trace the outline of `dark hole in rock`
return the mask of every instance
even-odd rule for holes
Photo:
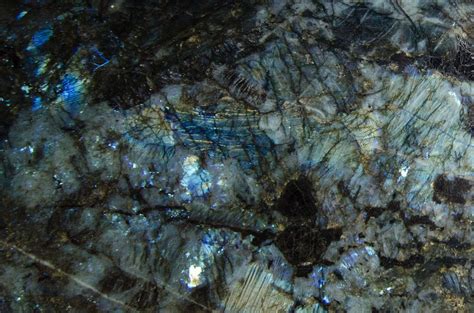
[[[311,270],[313,265],[317,263],[324,263],[322,258],[330,242],[339,239],[342,233],[341,229],[321,229],[311,225],[301,224],[303,225],[291,225],[278,235],[275,242],[277,246],[284,255],[287,261],[296,267],[296,276],[306,276]]]
[[[472,187],[469,181],[465,179],[457,177],[450,179],[444,175],[438,175],[434,183],[434,190],[433,201],[438,202],[436,203],[447,202],[461,204],[466,204],[466,198],[465,198]]]
[[[293,180],[287,183],[284,190],[276,204],[275,209],[288,218],[315,218],[318,210],[316,200],[312,194],[312,185],[309,179],[304,176],[302,176],[296,180]]]

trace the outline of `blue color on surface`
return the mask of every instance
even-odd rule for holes
[[[29,11],[22,11],[16,16],[16,20],[19,20],[23,18],[28,12]]]
[[[420,75],[420,72],[417,67],[411,64],[408,64],[404,69],[404,73],[409,75],[410,76],[415,77]]]
[[[27,50],[34,50],[39,48],[42,46],[49,40],[53,33],[53,31],[50,26],[40,30],[35,33],[32,38],[29,45],[28,44]]]
[[[42,102],[42,98],[38,96],[34,98],[33,101],[32,107],[32,111],[35,112],[41,109],[42,107],[43,109]]]
[[[180,113],[170,111],[165,113],[165,118],[176,126],[175,131],[183,141],[185,145],[189,146],[200,151],[204,151],[211,157],[233,158],[238,160],[244,169],[255,169],[258,165],[262,158],[269,154],[272,148],[272,143],[265,133],[258,128],[258,123],[259,117],[250,115],[246,116],[238,115],[220,119],[214,116],[198,114]]]
[[[83,97],[83,86],[81,81],[73,74],[66,74],[63,79],[61,83],[62,87],[60,96],[64,102],[64,106],[65,110],[74,116],[78,114],[81,108]]]
[[[105,57],[101,51],[100,51],[95,47],[94,47],[90,50],[94,53],[95,53],[94,59],[95,59],[99,58],[101,61],[101,63],[99,63],[93,62],[94,66],[93,72],[100,68],[106,65],[111,61]]]

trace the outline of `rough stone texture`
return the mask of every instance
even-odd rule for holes
[[[474,4],[470,1],[346,0],[146,1],[110,0],[4,3],[1,12],[0,161],[0,312],[344,312],[473,312],[474,272],[473,268],[474,164],[473,123],[474,109]]]

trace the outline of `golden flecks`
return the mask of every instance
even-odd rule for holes
[[[286,227],[285,226],[284,224],[280,223],[279,223],[275,226],[277,226],[277,231],[280,232],[284,231]]]
[[[389,69],[395,72],[399,71],[399,65],[395,63],[390,63],[388,67],[389,67]]]
[[[162,112],[158,107],[146,107],[141,110],[139,115],[134,115],[129,118],[129,122],[132,126],[137,125],[151,125],[157,129],[161,129],[170,130],[170,127],[166,121]]]
[[[58,238],[61,243],[65,243],[69,242],[69,238],[66,232],[60,231],[58,235],[59,238]]]
[[[451,294],[446,294],[445,301],[449,306],[452,309],[451,312],[468,312],[468,311],[465,305],[464,298],[464,297]]]
[[[372,90],[373,88],[373,82],[370,80],[364,80],[362,85],[364,92],[367,92]]]
[[[185,41],[189,44],[193,44],[195,45],[200,43],[201,42],[201,38],[197,35],[193,35],[191,36]]]

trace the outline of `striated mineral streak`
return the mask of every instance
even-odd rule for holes
[[[443,312],[474,312],[474,226],[474,2],[467,0],[201,0],[117,0],[9,1],[0,4],[0,141],[0,312]]]

